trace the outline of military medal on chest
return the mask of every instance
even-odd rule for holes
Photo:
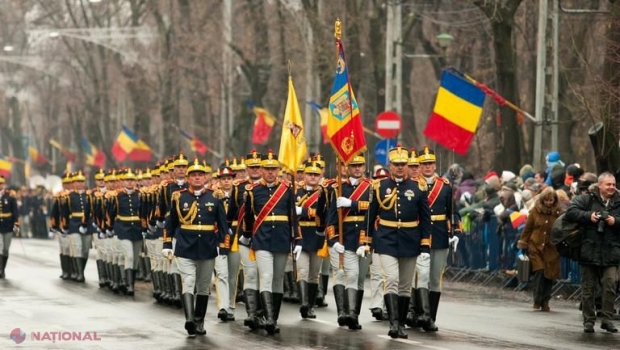
[[[412,201],[410,200],[415,196],[414,192],[410,189],[408,190],[404,193],[405,198],[406,196],[408,200],[408,201]]]

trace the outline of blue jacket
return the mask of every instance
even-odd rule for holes
[[[369,206],[370,200],[370,194],[373,188],[371,180],[364,178],[359,181],[355,186],[350,183],[348,179],[342,181],[341,197],[350,198],[356,189],[363,185],[368,187],[357,200],[353,200],[350,208],[342,208],[343,213],[348,212],[347,217],[343,216],[343,232],[344,230],[343,243],[346,250],[355,252],[360,245],[370,243],[371,239],[367,236],[368,230],[365,225],[368,224],[365,219]],[[326,231],[328,239],[328,243],[330,247],[339,241],[340,232],[338,230],[338,215],[336,199],[337,184],[333,183],[332,186],[334,194],[333,198],[330,202],[327,219],[328,222]]]
[[[0,198],[0,233],[8,233],[13,231],[14,226],[19,226],[19,215],[15,192],[7,190],[6,189]]]

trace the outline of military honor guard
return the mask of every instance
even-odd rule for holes
[[[373,193],[367,217],[367,226],[370,230],[369,235],[372,239],[372,245],[382,268],[385,280],[384,299],[387,309],[390,326],[388,334],[391,338],[407,338],[404,328],[411,295],[411,286],[417,258],[427,258],[430,254],[430,235],[431,225],[426,184],[408,177],[406,166],[408,162],[409,153],[405,148],[398,146],[389,151],[388,156],[390,163],[390,177],[381,180],[374,186]]]
[[[109,278],[105,264],[106,246],[105,234],[102,229],[105,225],[105,213],[104,200],[106,191],[107,191],[105,183],[105,172],[103,169],[99,169],[94,176],[96,187],[91,192],[92,217],[93,237],[93,244],[96,250],[96,262],[99,280],[99,287],[104,288],[108,283]]]
[[[61,221],[66,223],[66,226],[62,228],[64,234],[68,234],[71,248],[71,259],[76,273],[75,280],[79,282],[85,282],[84,271],[88,258],[88,254],[92,244],[92,237],[89,233],[89,222],[91,222],[91,210],[92,206],[91,202],[90,191],[85,190],[85,177],[80,170],[79,172],[72,176],[73,184],[73,190],[67,194],[61,208]]]
[[[316,153],[311,159],[312,161],[316,161],[322,169],[321,178],[319,181],[321,187],[323,188],[324,196],[322,195],[317,206],[317,216],[319,217],[318,221],[323,221],[323,225],[325,225],[327,209],[329,207],[331,200],[335,200],[333,188],[330,186],[335,182],[334,178],[325,178],[326,163],[322,155]],[[316,307],[327,307],[325,295],[327,294],[330,272],[331,263],[328,254],[322,259],[319,288],[315,302]],[[346,167],[342,171],[346,178]]]
[[[0,256],[0,279],[5,279],[5,268],[6,268],[9,255],[9,250],[13,234],[19,234],[20,229],[19,215],[15,191],[6,190],[6,181],[4,177],[0,175]]]
[[[370,279],[370,310],[372,315],[377,321],[388,320],[387,311],[383,300],[384,280],[379,259],[377,254],[372,254],[373,250],[371,244],[370,267],[369,265]],[[389,172],[386,168],[381,168],[376,170],[373,176],[373,189],[379,182],[379,180],[389,177]],[[372,225],[374,223],[368,223]]]
[[[163,254],[175,260],[182,279],[182,295],[185,318],[185,328],[190,337],[207,334],[204,328],[204,322],[209,296],[209,288],[212,275],[214,271],[215,259],[219,254],[227,255],[230,243],[230,237],[225,210],[222,200],[215,197],[213,191],[206,189],[207,179],[207,171],[204,165],[196,160],[186,169],[190,184],[189,188],[176,191],[171,194],[170,210],[165,222],[163,250]],[[173,247],[173,238],[176,242]]]
[[[60,252],[60,258],[62,274],[59,277],[64,280],[70,279],[72,275],[77,276],[77,275],[73,273],[73,265],[70,253],[70,244],[69,239],[66,234],[62,232],[62,227],[64,227],[63,218],[61,215],[61,207],[65,197],[72,188],[72,182],[69,172],[65,172],[61,180],[63,188],[60,192],[54,194],[50,209],[50,232],[58,237]]]
[[[296,191],[295,206],[303,239],[302,251],[296,262],[297,272],[297,279],[299,282],[299,293],[301,301],[300,312],[302,318],[316,318],[314,307],[316,296],[318,291],[319,275],[322,260],[317,253],[323,246],[324,242],[324,237],[315,234],[316,230],[316,210],[319,197],[321,193],[319,186],[322,169],[318,162],[309,161],[305,163],[304,170],[304,180],[299,183]]]
[[[291,249],[291,245],[294,245],[293,253],[297,259],[301,253],[303,244],[298,226],[295,208],[295,196],[292,184],[277,180],[280,165],[276,156],[270,151],[261,159],[262,177],[260,182],[246,185],[245,213],[244,220],[245,227],[239,242],[244,245],[251,245],[250,259],[255,258],[258,270],[261,300],[266,314],[265,328],[270,335],[280,332],[277,323],[283,296],[283,279],[286,260]]]
[[[431,229],[431,244],[430,256],[418,259],[416,271],[417,279],[416,297],[415,299],[422,314],[418,323],[425,331],[433,332],[439,330],[435,323],[441,292],[441,282],[445,268],[450,245],[459,239],[453,234],[460,233],[460,223],[453,214],[453,191],[449,180],[441,177],[435,173],[436,169],[436,154],[426,146],[417,158],[420,165],[420,181],[425,181],[428,187],[428,204],[430,209]],[[411,325],[415,325],[416,321],[410,321]]]

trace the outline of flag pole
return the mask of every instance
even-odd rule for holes
[[[341,25],[341,22],[338,17],[335,22],[334,31],[334,35],[336,43],[336,61],[338,65],[340,55]],[[337,174],[336,179],[337,183],[336,194],[336,199],[342,196],[342,180],[341,176],[342,170],[342,162],[338,155],[337,158]],[[339,237],[339,241],[340,245],[343,245],[343,225],[342,208],[338,207],[337,209]],[[344,269],[344,254],[339,252],[339,269]]]

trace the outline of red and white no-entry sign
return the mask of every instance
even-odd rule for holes
[[[376,119],[375,124],[375,128],[377,133],[381,136],[385,138],[396,138],[400,132],[402,125],[402,121],[400,116],[396,112],[390,111],[386,111],[379,114]]]

